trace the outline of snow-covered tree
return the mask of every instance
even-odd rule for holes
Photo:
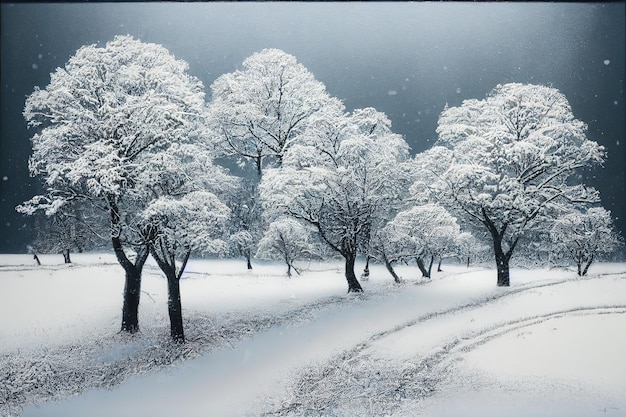
[[[468,268],[472,259],[482,259],[489,249],[485,243],[477,238],[472,233],[466,232],[462,232],[455,238],[456,255],[459,259],[466,262]]]
[[[138,178],[138,182],[146,185],[150,200],[146,200],[148,205],[140,212],[139,228],[145,231],[151,254],[166,277],[168,284],[168,307],[172,340],[184,343],[184,337],[179,282],[191,253],[205,253],[222,254],[226,253],[227,244],[220,238],[225,234],[225,227],[231,210],[219,199],[229,197],[238,187],[238,181],[223,168],[214,165],[211,152],[206,143],[201,140],[189,143],[172,143],[166,153],[161,153],[153,158],[150,168],[142,171]],[[182,265],[177,268],[177,259]]]
[[[292,277],[291,269],[299,273],[298,269],[294,266],[294,262],[301,259],[315,257],[315,246],[311,237],[311,231],[300,222],[290,217],[283,217],[271,223],[260,242],[256,256],[260,258],[283,260],[287,267],[287,276]]]
[[[350,115],[336,114],[331,117],[320,117],[311,126],[302,142],[292,146],[285,152],[281,167],[267,170],[260,187],[262,200],[266,209],[293,216],[314,226],[324,241],[345,258],[345,272],[349,292],[359,292],[363,289],[355,276],[354,267],[358,251],[366,246],[370,239],[372,226],[378,217],[385,216],[389,206],[393,205],[398,193],[398,176],[393,174],[408,160],[408,147],[403,138],[395,134],[364,134],[359,123]],[[353,116],[360,115],[361,111],[354,111]]]
[[[366,263],[362,278],[369,277],[369,259],[376,256],[372,253],[376,251],[372,246],[372,237],[388,223],[398,211],[409,206],[410,202],[407,197],[409,188],[414,180],[414,165],[411,160],[407,160],[404,153],[405,149],[402,144],[403,140],[400,135],[394,134],[391,129],[391,122],[384,112],[380,112],[373,108],[355,109],[350,117],[350,121],[356,128],[358,133],[377,141],[399,142],[391,147],[390,151],[394,150],[400,153],[386,160],[387,176],[390,180],[381,195],[382,199],[376,209],[377,215],[373,217],[360,249],[366,258]],[[403,161],[395,164],[394,161]]]
[[[173,340],[177,342],[185,342],[179,282],[191,253],[213,253],[222,254],[226,252],[228,246],[221,238],[230,211],[215,194],[204,191],[194,191],[185,194],[180,198],[168,196],[159,197],[151,202],[142,213],[142,220],[144,225],[150,232],[150,253],[166,276],[168,285],[168,311],[170,319],[170,333]],[[177,267],[177,259],[180,263]]]
[[[400,261],[406,261],[415,256],[416,250],[414,246],[414,242],[409,235],[402,230],[398,229],[393,222],[389,223],[374,233],[370,241],[370,255],[375,258],[381,261],[397,283],[401,283],[401,278],[396,272],[393,266]]]
[[[396,233],[394,246],[404,259],[415,258],[423,276],[430,279],[434,259],[455,254],[456,242],[460,233],[460,228],[455,218],[444,208],[439,205],[430,203],[428,204],[415,206],[403,211],[399,212],[391,222],[391,229]],[[425,265],[424,261],[430,257],[428,269]]]
[[[161,45],[141,42],[128,36],[118,36],[103,47],[92,45],[81,47],[64,66],[51,74],[51,80],[44,90],[38,88],[27,98],[24,113],[29,127],[38,129],[31,139],[33,150],[29,163],[31,175],[41,177],[46,188],[45,195],[36,196],[19,207],[19,211],[29,214],[39,209],[53,214],[74,200],[88,202],[106,212],[110,225],[112,246],[118,261],[126,273],[121,330],[132,332],[138,331],[138,309],[140,294],[141,272],[149,251],[148,228],[138,227],[143,218],[139,214],[156,196],[154,190],[158,187],[160,162],[174,144],[198,141],[203,136],[206,107],[202,82],[187,74],[188,64],[176,59]]]
[[[263,218],[262,206],[258,202],[258,185],[257,181],[244,178],[240,183],[239,187],[232,193],[228,199],[227,204],[231,210],[231,217],[228,227],[228,231],[231,255],[238,256],[243,256],[246,260],[248,270],[252,269],[251,259],[256,250],[257,243],[261,237],[266,224]]]
[[[220,76],[211,86],[212,100],[210,104],[211,126],[217,137],[218,143],[224,154],[236,157],[241,166],[253,164],[260,179],[266,159],[280,164],[285,153],[307,129],[310,119],[318,113],[344,111],[341,102],[327,93],[324,84],[316,80],[310,72],[291,55],[277,49],[265,49],[243,60],[243,69]]]
[[[601,207],[593,207],[584,212],[576,211],[558,218],[555,222],[550,232],[553,243],[557,245],[562,252],[566,253],[576,262],[578,276],[586,275],[592,263],[601,254],[611,253],[623,243],[614,228],[610,212]]]
[[[435,150],[430,152],[430,156],[438,155],[438,159],[429,161],[426,166],[435,167],[432,184],[422,181],[416,189],[429,191],[430,195],[484,228],[490,234],[493,245],[499,286],[509,286],[509,261],[522,235],[545,220],[563,213],[567,206],[596,202],[599,198],[597,192],[576,181],[574,176],[579,170],[603,162],[604,148],[586,138],[586,124],[575,119],[566,97],[556,89],[550,87],[512,83],[498,86],[483,100],[465,100],[460,107],[446,108],[440,116],[437,131],[439,137]]]
[[[102,217],[102,213],[95,211],[88,205],[80,205],[75,202],[64,207],[49,216],[39,212],[35,220],[36,239],[31,243],[31,250],[35,253],[62,253],[65,263],[71,263],[71,252],[77,252],[81,253],[86,250],[91,250],[104,244],[104,237],[108,235],[108,230],[101,226],[106,223]]]
[[[254,237],[249,231],[245,230],[241,230],[235,233],[234,233],[229,236],[229,240],[231,251],[235,256],[242,256],[246,259],[247,265],[247,269],[249,270],[253,269],[251,261],[254,248],[256,243],[256,239]]]

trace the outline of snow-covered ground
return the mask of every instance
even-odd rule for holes
[[[382,266],[375,265],[363,295],[347,294],[340,261],[306,265],[307,271],[288,280],[284,265],[259,263],[249,272],[241,260],[198,260],[190,262],[181,289],[188,343],[181,347],[169,344],[165,281],[152,263],[147,265],[144,275],[139,335],[118,334],[124,273],[109,254],[75,255],[72,267],[60,264],[62,256],[40,257],[44,265],[38,268],[28,255],[0,255],[0,415],[47,416],[237,416],[244,415],[431,416],[626,415],[626,264],[593,264],[588,278],[580,279],[570,270],[512,270],[511,288],[496,288],[494,270],[448,265],[430,281],[418,279],[419,273],[414,265],[397,268],[405,283],[396,286]]]

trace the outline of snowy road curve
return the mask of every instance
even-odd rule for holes
[[[400,415],[432,415],[443,390],[442,383],[459,374],[458,365],[467,355],[508,334],[520,333],[546,321],[573,315],[616,313],[623,325],[626,308],[626,273],[584,280],[522,278],[510,288],[495,288],[491,274],[475,272],[435,280],[425,285],[407,284],[400,290],[367,299],[354,298],[319,311],[314,319],[299,325],[281,325],[259,333],[230,350],[215,351],[171,369],[139,376],[111,390],[95,390],[57,403],[25,408],[23,416],[174,416],[235,416],[260,414],[297,415],[377,415],[382,412]],[[626,349],[626,337],[615,344]],[[396,386],[395,390],[380,390],[388,386]],[[373,375],[379,379],[377,384],[372,383]]]

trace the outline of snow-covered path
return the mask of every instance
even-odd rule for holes
[[[57,403],[25,408],[23,416],[204,416],[238,416],[266,411],[268,397],[289,407],[302,399],[291,394],[304,368],[345,367],[336,380],[320,371],[319,379],[310,378],[304,392],[310,402],[332,390],[338,394],[326,411],[332,416],[337,409],[341,415],[367,415],[367,410],[351,397],[355,390],[367,391],[363,379],[387,369],[391,372],[418,369],[421,374],[412,376],[412,383],[438,390],[420,398],[396,403],[392,411],[399,415],[433,415],[452,416],[469,396],[480,390],[480,383],[489,388],[503,382],[492,375],[501,371],[492,369],[489,377],[484,377],[484,357],[493,355],[494,349],[489,342],[503,340],[513,347],[517,341],[506,336],[532,334],[535,328],[548,320],[570,318],[569,313],[584,317],[585,312],[616,313],[607,325],[624,327],[626,315],[626,276],[624,272],[599,279],[573,280],[571,273],[552,271],[544,278],[520,272],[510,288],[496,288],[492,275],[478,271],[434,280],[426,285],[407,284],[397,291],[364,299],[358,298],[321,309],[311,321],[297,325],[280,325],[259,333],[230,350],[213,351],[200,358],[187,361],[170,370],[145,374],[126,382],[112,390],[95,390]],[[613,337],[612,350],[600,349],[606,343],[608,328],[596,328],[595,341],[589,339],[582,355],[599,348],[609,359],[626,347],[626,338],[623,334]],[[626,410],[626,405],[614,398],[626,398],[624,373],[620,368],[608,385],[616,388],[601,401],[609,409]],[[501,360],[510,372],[516,362]],[[370,403],[385,400],[370,393]],[[562,328],[573,329],[579,322],[575,321]],[[446,383],[457,391],[441,390]],[[291,408],[297,416],[298,406]],[[544,340],[541,346],[550,345]],[[449,405],[442,408],[442,401]]]
[[[26,408],[22,416],[83,416],[87,408],[91,416],[123,416],[131,411],[134,416],[170,416],[174,415],[197,416],[214,415],[218,416],[239,415],[254,408],[256,401],[280,391],[291,380],[290,373],[304,365],[327,360],[344,350],[348,349],[378,333],[404,325],[409,319],[479,301],[498,291],[491,282],[480,278],[483,273],[470,273],[434,281],[425,285],[407,284],[405,288],[388,295],[362,300],[357,297],[351,302],[323,310],[311,322],[296,326],[278,326],[261,333],[229,350],[214,351],[198,359],[186,361],[179,367],[168,372],[152,373],[138,377],[110,391],[97,390],[54,404]]]

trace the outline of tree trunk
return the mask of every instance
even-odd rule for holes
[[[247,268],[248,270],[252,270],[253,268],[251,262],[251,256],[250,252],[246,252],[246,254]]]
[[[394,278],[394,282],[398,283],[402,283],[400,278],[396,273],[391,263],[385,255],[383,253],[383,260],[388,271],[392,276]]]
[[[512,250],[510,250],[505,254],[502,248],[502,239],[500,235],[493,236],[495,258],[497,270],[497,286],[510,286],[510,278],[509,263]]]
[[[585,261],[582,251],[576,251],[575,255],[575,259],[577,267],[577,274],[578,276],[582,276],[582,272],[583,268],[582,266],[584,261]]]
[[[70,254],[70,250],[68,249],[64,249],[63,251],[64,263],[67,264],[71,263]]]
[[[434,256],[431,256],[431,257],[428,269],[428,276],[429,278],[431,277],[433,262],[434,264]]]
[[[356,258],[356,254],[348,253],[344,254],[345,262],[345,274],[348,284],[348,293],[353,292],[364,292],[355,274],[354,270]]]
[[[41,263],[36,253],[33,254],[33,259],[36,261],[37,265],[37,266],[41,266]]]
[[[292,270],[291,263],[290,264],[288,260],[287,261],[286,259],[286,263],[288,267],[287,272],[287,274],[288,278],[292,278],[291,268]]]
[[[122,318],[121,331],[132,333],[139,331],[138,318],[138,312],[140,297],[141,276],[142,270],[149,253],[149,248],[147,244],[142,245],[137,252],[135,263],[131,262],[124,252],[120,236],[121,232],[120,215],[116,200],[111,196],[107,198],[109,205],[109,210],[111,225],[111,239],[113,248],[117,261],[121,265],[125,272],[125,284],[123,297]]]
[[[429,272],[425,267],[423,260],[421,257],[417,257],[416,260],[417,264],[419,268],[422,273],[422,277],[426,278],[430,278],[430,276]]]
[[[366,257],[366,264],[362,274],[361,277],[362,280],[367,281],[369,278],[370,272],[369,265],[371,257],[372,256],[368,255]]]
[[[255,158],[255,162],[257,174],[257,177],[259,181],[259,183],[262,178],[262,173],[263,175],[262,168],[262,157],[259,156]]]
[[[594,255],[591,255],[591,256],[588,260],[583,271],[581,276],[586,276],[589,268],[592,263],[593,263],[594,259]]]
[[[170,333],[172,340],[178,343],[185,343],[182,313],[182,306],[180,292],[180,281],[177,276],[175,269],[174,269],[166,273],[168,284],[168,310],[170,321]]]
[[[468,255],[467,259],[467,263],[466,265],[468,269],[470,266],[470,258]]]
[[[141,275],[141,269],[131,268],[125,270],[125,283],[123,299],[122,320],[121,330],[132,334],[139,331],[138,318],[138,310],[140,299]]]
[[[509,260],[507,257],[501,254],[500,256],[496,255],[497,275],[497,286],[510,286],[510,279]]]
[[[167,250],[160,241],[158,246],[156,242],[152,242],[150,246],[150,252],[153,258],[161,270],[166,276],[168,288],[168,312],[170,320],[170,334],[173,341],[179,343],[185,343],[182,313],[182,306],[180,292],[180,279],[189,258],[190,250],[186,254],[184,260],[179,272],[177,274],[175,256]]]
[[[438,263],[437,272],[442,272],[441,266],[443,258],[440,258]]]
[[[497,286],[510,286],[510,279],[509,262],[515,247],[519,239],[519,237],[514,240],[506,253],[503,251],[502,244],[503,238],[509,224],[504,224],[499,231],[493,222],[489,217],[485,209],[483,207],[482,211],[484,222],[492,237],[494,248],[494,252],[497,269]]]

